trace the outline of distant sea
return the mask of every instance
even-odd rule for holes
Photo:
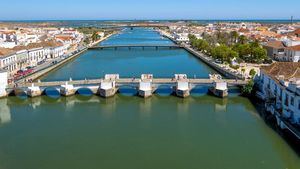
[[[242,20],[186,20],[182,19],[184,20],[6,20],[0,21],[0,23],[44,23],[48,23],[57,24],[58,26],[67,27],[109,27],[117,23],[124,23],[141,22],[160,23],[173,22],[177,22],[181,21],[182,22],[186,22],[202,24],[212,23],[225,22],[252,22],[266,24],[284,24],[291,23],[291,20],[277,19],[272,19],[266,20],[260,19],[246,20],[240,19]],[[300,19],[295,19],[297,20],[293,20],[293,23],[298,22],[300,22]]]

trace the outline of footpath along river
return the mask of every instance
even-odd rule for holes
[[[0,169],[51,169],[55,168],[68,169],[96,169],[100,168],[111,169],[129,168],[134,169],[164,169],[168,168],[177,169],[279,169],[300,169],[299,153],[291,146],[273,129],[267,124],[259,110],[259,105],[255,105],[248,99],[233,93],[226,99],[222,99],[207,95],[205,87],[192,91],[191,97],[183,99],[168,95],[167,89],[161,90],[151,98],[147,99],[131,96],[133,90],[121,90],[121,93],[112,98],[104,99],[97,96],[78,95],[66,98],[62,97],[57,98],[45,96],[34,98],[12,97],[0,99]],[[124,77],[137,77],[144,73],[153,73],[155,77],[171,77],[175,73],[185,73],[190,76],[205,77],[214,71],[183,49],[120,49],[90,50],[59,69],[50,73],[41,80],[45,81],[74,79],[93,78],[98,78],[107,73],[118,73]],[[103,42],[101,45],[118,44],[167,44],[172,42],[163,38],[152,29],[136,28],[132,30],[127,29]]]

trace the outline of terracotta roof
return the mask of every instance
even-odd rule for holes
[[[300,51],[300,45],[295,45],[297,46],[291,46],[286,48],[286,49],[294,51]]]
[[[264,46],[275,48],[279,49],[280,48],[285,48],[285,46],[283,42],[279,41],[268,41]]]
[[[284,77],[284,80],[288,80],[292,78],[300,78],[300,62],[276,62],[269,66],[262,67],[261,70],[270,76],[275,80],[278,80],[279,75]]]
[[[70,36],[57,36],[56,39],[61,39],[59,40],[66,41],[73,40],[74,38]]]
[[[36,43],[31,43],[26,46],[17,46],[13,48],[14,51],[18,51],[26,49],[28,50],[31,49],[43,47],[56,47],[63,46],[63,44],[59,42],[53,41],[42,41],[44,42]]]
[[[300,28],[296,30],[295,29],[294,33],[300,35]]]
[[[14,53],[14,51],[10,49],[0,47],[0,57],[3,57]]]
[[[240,31],[238,32],[250,32],[250,30],[249,29],[242,28],[238,30]]]

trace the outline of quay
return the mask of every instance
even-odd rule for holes
[[[92,43],[86,47],[83,48],[79,50],[73,54],[69,56],[62,59],[60,58],[57,60],[51,60],[58,62],[54,64],[49,64],[45,66],[44,66],[30,74],[27,75],[15,81],[15,84],[25,83],[27,80],[32,79],[30,80],[35,80],[44,75],[58,68],[71,61],[75,59],[79,56],[84,53],[90,48],[109,38],[110,37],[116,33],[112,33]]]
[[[198,86],[217,87],[220,83],[226,86],[223,90],[227,92],[227,86],[238,86],[239,87],[247,84],[247,80],[227,79],[188,79],[186,74],[175,74],[173,78],[153,78],[153,74],[145,74],[141,75],[141,78],[120,78],[118,74],[107,74],[104,78],[96,79],[73,80],[65,81],[40,82],[30,83],[24,83],[16,85],[7,85],[1,96],[17,95],[20,93],[24,93],[30,97],[34,97],[39,96],[43,94],[47,88],[53,88],[59,92],[62,96],[68,96],[76,94],[79,89],[89,89],[94,94],[99,95],[102,97],[110,97],[116,94],[119,88],[123,86],[129,86],[133,88],[138,90],[139,96],[146,98],[151,96],[160,86],[168,85],[174,91],[174,95],[184,98],[189,96],[192,89]]]
[[[223,75],[224,77],[231,78],[236,79],[234,78],[240,79],[244,79],[244,76],[241,74],[239,74],[230,70],[224,68],[215,63],[213,59],[200,52],[195,50],[189,46],[184,44],[180,45],[178,43],[175,39],[174,39],[167,33],[163,31],[158,31],[161,35],[162,36],[169,39],[170,40],[181,47],[181,48],[185,49],[185,50],[193,55],[215,70],[219,73]]]

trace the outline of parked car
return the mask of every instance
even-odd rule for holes
[[[220,59],[216,59],[215,62],[215,63],[222,64],[223,63]]]

